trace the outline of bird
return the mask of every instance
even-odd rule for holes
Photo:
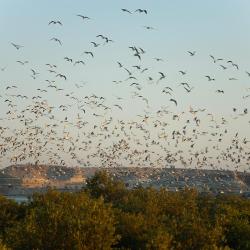
[[[92,59],[94,56],[93,52],[89,51],[85,51],[84,53],[90,55],[91,55]]]
[[[117,104],[115,104],[113,105],[121,110],[123,110],[121,106]]]
[[[175,99],[171,98],[170,101],[174,103],[175,103],[176,107],[177,105],[177,101]]]
[[[213,59],[214,64],[215,63],[218,61],[222,61],[224,59],[220,58],[217,59],[212,55],[209,56]]]
[[[54,24],[58,24],[62,26],[62,25],[61,21],[57,21],[53,20],[49,22],[48,25]]]
[[[155,30],[155,28],[151,26],[143,26],[145,29],[150,30]]]
[[[37,72],[33,69],[31,69],[32,73],[34,76],[40,74]]]
[[[135,53],[134,55],[136,58],[137,56],[140,61],[141,59],[141,57],[139,53]]]
[[[224,94],[224,90],[218,90],[220,89],[216,90],[217,93],[221,93]]]
[[[196,51],[188,51],[188,52],[190,56],[194,56],[196,53]]]
[[[67,80],[67,77],[65,75],[61,74],[57,74],[56,77],[64,78],[64,80]]]
[[[161,58],[152,58],[158,62],[163,61],[163,59]]]
[[[215,81],[215,78],[210,77],[212,76],[207,75],[205,76],[208,80],[209,81]]]
[[[193,88],[194,90],[194,87],[190,88],[188,88],[184,87],[184,89],[188,92],[186,93],[190,93],[192,90]]]
[[[73,59],[68,57],[64,57],[65,60],[72,63],[73,61]]]
[[[165,78],[167,76],[163,73],[161,72],[157,72],[161,75],[161,79]]]
[[[219,66],[224,70],[228,69],[227,68],[226,66],[222,65]]]
[[[81,60],[77,61],[73,64],[75,65],[78,64],[82,63],[81,64],[85,65],[85,63]]]
[[[246,96],[241,97],[244,99],[245,99],[250,97],[250,95],[246,95]]]
[[[24,65],[28,63],[28,61],[21,61],[20,60],[16,61],[16,62],[22,65]]]
[[[124,8],[120,9],[124,12],[128,12],[126,13],[132,14],[132,12],[127,9]]]
[[[180,85],[185,86],[186,85],[190,90],[190,85],[188,83],[184,82],[183,82],[181,83],[180,84]]]
[[[12,45],[18,50],[21,48],[25,47],[24,46],[12,43],[10,44]]]
[[[165,89],[163,89],[162,92],[163,93],[171,95],[173,94]]]
[[[49,40],[57,42],[62,46],[62,42],[57,38],[54,37]]]
[[[237,64],[233,63],[232,62],[232,66],[236,68],[238,70],[239,70],[239,66]]]
[[[134,11],[136,12],[148,14],[148,11],[144,9],[138,9]]]
[[[93,46],[96,47],[100,46],[100,44],[96,44],[98,43],[92,41],[91,44],[95,45]]]
[[[246,73],[248,76],[249,78],[250,76],[250,72],[246,71]]]
[[[186,73],[185,71],[180,70],[179,72],[183,75],[187,74]]]
[[[90,17],[79,14],[75,15],[82,18],[82,20],[86,20],[84,19],[89,20],[90,18]]]

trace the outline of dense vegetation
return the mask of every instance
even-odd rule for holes
[[[168,192],[164,190],[157,190],[150,188],[139,188],[128,190],[122,182],[112,180],[105,172],[98,172],[95,176],[87,181],[87,186],[79,193],[60,193],[54,190],[50,190],[45,194],[35,194],[30,202],[25,204],[19,204],[0,196],[0,249],[16,249],[20,250],[37,249],[51,250],[56,249],[88,249],[92,250],[105,249],[202,249],[206,250],[221,249],[250,249],[250,200],[235,196],[214,196],[198,194],[195,190],[187,190],[180,192]]]

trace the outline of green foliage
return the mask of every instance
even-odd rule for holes
[[[86,193],[71,194],[69,193],[59,193],[55,191],[50,191],[45,195],[35,195],[33,198],[33,202],[28,206],[29,211],[25,219],[16,224],[16,226],[10,230],[6,242],[14,249],[44,249],[48,250],[57,249],[111,249],[111,246],[116,242],[118,238],[115,234],[114,214],[113,214],[111,206],[104,204],[103,199],[91,200]]]
[[[17,203],[2,196],[0,196],[0,239],[5,237],[6,231],[8,228],[13,227],[20,218],[24,217],[24,210],[22,205],[18,205]]]
[[[91,249],[131,249],[166,250],[170,249],[185,250],[211,250],[250,249],[250,200],[245,199],[238,196],[207,196],[198,194],[195,190],[185,190],[181,192],[169,192],[163,189],[159,190],[151,188],[139,188],[128,190],[122,182],[113,180],[106,172],[101,171],[95,174],[94,178],[88,179],[86,188],[78,193],[61,193],[51,190],[44,195],[38,194],[34,195],[32,201],[24,205],[19,205],[0,196],[0,227],[1,231],[0,238],[0,249],[15,249],[19,250],[38,249]]]
[[[121,198],[126,194],[126,190],[125,186],[123,182],[119,181],[112,180],[109,176],[106,171],[98,171],[92,178],[88,179],[87,180],[87,184],[86,188],[90,193],[92,197],[97,198],[102,196],[106,202],[108,202],[112,201],[112,203],[117,203],[115,204],[119,205]]]

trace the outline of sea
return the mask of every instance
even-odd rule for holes
[[[15,201],[20,204],[21,203],[26,203],[30,200],[29,197],[25,196],[18,196],[20,195],[13,196],[15,195],[11,196],[12,195],[8,196],[4,196],[8,199],[10,199]]]

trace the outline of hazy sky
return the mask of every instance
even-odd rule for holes
[[[109,104],[116,102],[116,96],[123,97],[124,113],[114,108],[113,113],[119,118],[130,118],[142,113],[145,109],[145,104],[131,98],[131,92],[136,90],[124,83],[117,85],[112,81],[125,80],[128,76],[127,71],[119,69],[118,61],[131,70],[131,65],[140,65],[144,68],[150,68],[138,81],[145,86],[142,91],[144,96],[150,100],[148,112],[154,112],[162,106],[167,106],[176,112],[188,111],[190,106],[197,108],[205,108],[209,112],[219,116],[232,117],[232,108],[236,107],[240,114],[246,108],[250,108],[250,98],[241,98],[250,93],[250,78],[246,73],[250,68],[250,35],[249,31],[250,23],[250,0],[211,0],[207,1],[193,0],[186,1],[152,0],[139,1],[135,0],[122,1],[116,0],[101,1],[93,0],[89,1],[49,0],[38,1],[30,0],[0,0],[0,67],[7,69],[0,71],[0,83],[4,93],[6,86],[18,85],[18,89],[6,94],[25,94],[31,97],[35,94],[36,88],[46,88],[46,79],[55,80],[57,84],[69,92],[76,91],[81,97],[93,93],[104,96]],[[237,120],[232,126],[232,134],[240,127],[242,134],[249,138],[249,116]],[[47,72],[46,63],[57,64],[59,73],[67,75],[67,82],[53,76]],[[178,107],[169,101],[169,97],[160,92],[167,86],[175,89],[173,98],[178,101]],[[146,51],[141,62],[131,52],[128,46],[137,46],[142,48]],[[95,36],[102,34],[115,41],[95,49],[90,42],[92,41],[103,44],[103,40]],[[74,67],[63,60],[66,56],[75,60],[82,60],[86,62],[85,66],[78,65]],[[58,95],[48,93],[47,97],[53,105],[60,105],[62,98]],[[148,84],[147,77],[152,77],[156,81],[160,76],[158,72],[164,72],[167,77],[158,84]],[[134,12],[138,8],[149,10],[147,15],[136,13],[131,15],[121,11],[122,7]],[[179,86],[179,82],[188,82],[193,88],[192,92],[188,94]],[[215,64],[208,55],[212,55],[224,60]],[[64,26],[47,24],[52,20],[60,20]],[[40,73],[36,80],[32,79],[31,68]],[[226,62],[230,59],[239,66],[239,71]],[[25,46],[17,51],[11,44],[11,42]],[[215,82],[209,83],[205,75],[209,75],[215,78]],[[51,40],[54,36],[62,41],[62,46]],[[82,14],[92,19],[83,21],[77,14]],[[87,83],[84,88],[76,89],[75,84]],[[4,103],[1,109],[3,117],[8,109]],[[22,66],[15,61],[29,61],[28,65]],[[93,59],[83,51],[91,51],[95,54]],[[220,95],[214,91],[222,88],[226,94]],[[163,62],[155,62],[154,57],[165,59]],[[196,51],[196,55],[192,57],[186,51]],[[185,76],[180,75],[179,70],[188,72]],[[152,26],[155,30],[148,30],[143,26]],[[227,66],[226,71],[219,65]],[[238,80],[230,81],[230,77]]]

